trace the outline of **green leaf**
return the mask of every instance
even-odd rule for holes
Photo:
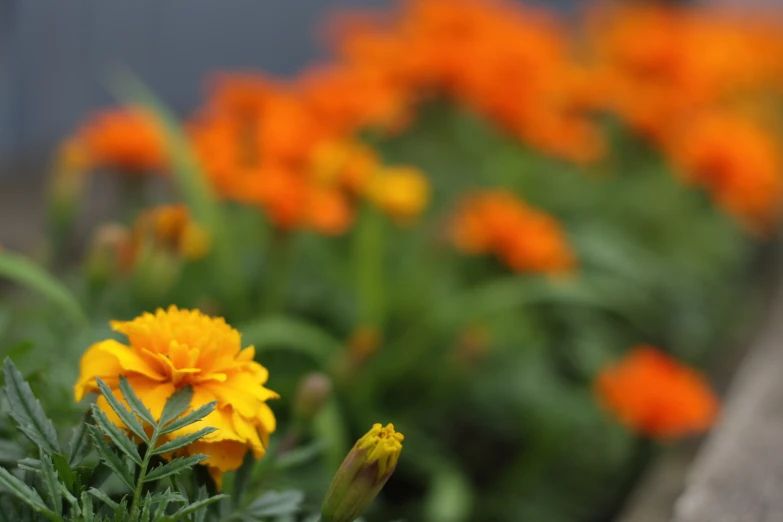
[[[211,427],[207,427],[175,439],[161,445],[153,450],[153,455],[162,454],[176,450],[186,446],[217,430],[217,428]]]
[[[184,427],[192,424],[200,420],[210,414],[215,408],[217,404],[217,400],[204,405],[167,425],[160,430],[160,434],[163,435],[173,432]]]
[[[152,470],[145,476],[144,481],[145,483],[160,479],[180,472],[191,468],[200,462],[208,458],[208,455],[198,454],[182,458],[178,458],[157,467]]]
[[[94,497],[97,498],[116,511],[120,506],[115,502],[105,493],[101,490],[95,488],[91,488],[85,493],[88,493]],[[84,493],[82,497],[84,500]]]
[[[207,506],[228,497],[228,495],[223,494],[219,494],[214,496],[198,500],[182,508],[174,514],[164,519],[166,521],[175,521],[180,520],[200,510],[206,510]]]
[[[165,428],[173,421],[182,414],[190,407],[190,403],[194,392],[190,386],[186,386],[175,392],[167,401],[164,407],[160,418],[159,425],[160,427]]]
[[[206,518],[207,512],[206,510],[199,510],[193,514],[193,522],[205,522]],[[198,488],[197,502],[203,501],[209,498],[209,495],[205,486],[203,485]]]
[[[17,510],[9,495],[2,495],[0,498],[0,519],[4,522],[19,522],[21,519]]]
[[[120,457],[115,453],[112,450],[106,442],[102,431],[95,426],[89,426],[88,428],[93,444],[97,451],[102,461],[119,477],[122,482],[132,490],[134,489],[134,484],[130,473],[127,467]]]
[[[317,440],[308,445],[295,448],[285,452],[276,459],[275,465],[278,470],[286,469],[303,465],[315,459],[323,453],[326,445],[323,440]]]
[[[92,448],[89,438],[87,427],[87,419],[90,413],[87,413],[82,421],[77,425],[69,442],[69,465],[73,467],[77,466],[90,452]]]
[[[252,517],[256,518],[291,515],[299,512],[305,495],[300,491],[294,490],[278,492],[271,491],[266,493],[255,500],[242,511]]]
[[[164,493],[156,495],[156,501],[158,505],[153,520],[157,522],[158,521],[164,520],[164,514],[166,509],[171,502],[187,503],[187,499],[178,493],[172,492],[171,488],[168,488]]]
[[[231,497],[232,504],[235,508],[242,505],[243,496],[247,489],[252,473],[253,468],[256,462],[251,452],[246,452],[241,467],[235,471]]]
[[[446,466],[438,469],[432,478],[428,494],[425,500],[425,518],[432,522],[464,522],[469,520],[472,511],[473,495],[473,490],[468,480],[460,470],[450,466]]]
[[[54,467],[57,472],[60,479],[67,489],[71,489],[76,478],[75,474],[64,455],[54,454],[52,457]]]
[[[125,377],[120,375],[120,380],[119,387],[125,399],[131,408],[132,412],[139,416],[143,420],[153,427],[157,425],[151,413],[135,393]],[[149,442],[146,439],[145,442]]]
[[[41,472],[42,465],[41,460],[27,457],[27,458],[22,459],[18,462],[18,466],[22,469],[28,471]]]
[[[141,514],[139,520],[142,522],[147,522],[150,518],[150,514],[152,502],[152,497],[149,491],[144,498],[142,506]]]
[[[128,429],[143,441],[149,445],[150,439],[146,434],[141,424],[133,413],[126,408],[116,397],[110,388],[100,379],[95,377],[97,384],[101,393],[106,399],[108,403]],[[95,411],[95,407],[93,407],[93,412]]]
[[[314,419],[313,428],[315,435],[320,439],[325,441],[326,453],[327,458],[330,469],[338,469],[349,449],[345,443],[349,438],[345,424],[336,400],[332,399],[326,402]]]
[[[24,457],[24,453],[21,447],[14,441],[4,439],[0,439],[0,464],[12,465]]]
[[[0,486],[36,511],[43,514],[52,520],[58,520],[57,515],[48,509],[38,493],[26,485],[23,481],[12,475],[9,471],[4,468],[0,468]]]
[[[5,277],[21,285],[38,292],[58,306],[64,314],[82,326],[87,324],[86,315],[78,301],[69,290],[50,274],[32,261],[23,256],[6,251],[0,251],[0,276]]]
[[[59,480],[50,457],[43,453],[41,460],[41,470],[44,482],[48,492],[51,503],[50,505],[55,513],[62,513],[62,495]]]
[[[93,522],[94,518],[94,511],[92,503],[92,499],[91,495],[87,491],[83,491],[81,495],[81,506],[82,510],[83,522]]]
[[[5,383],[6,381],[5,391],[9,404],[9,414],[18,424],[20,429],[27,437],[44,451],[52,454],[61,452],[56,432],[52,423],[46,416],[39,402],[34,396],[28,384],[10,359],[6,359],[4,367]]]
[[[105,434],[109,436],[116,447],[138,465],[141,465],[142,460],[135,445],[125,433],[109,420],[105,413],[94,403],[91,407],[96,424]]]
[[[318,327],[301,320],[285,317],[270,317],[249,324],[239,329],[242,334],[243,341],[256,347],[256,354],[268,351],[281,349],[301,353],[311,357],[322,369],[327,367],[333,355],[343,350],[343,343]]]

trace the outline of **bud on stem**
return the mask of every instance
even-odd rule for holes
[[[395,432],[393,424],[389,424],[385,427],[376,423],[369,432],[356,442],[337,472],[323,502],[321,515],[323,522],[351,522],[361,515],[376,497],[396,468],[404,438],[403,434]]]

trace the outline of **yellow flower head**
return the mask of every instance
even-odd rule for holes
[[[204,462],[219,485],[222,473],[239,468],[248,448],[257,459],[264,456],[269,434],[275,430],[276,420],[266,401],[279,396],[265,387],[268,371],[254,360],[254,347],[242,349],[240,334],[221,318],[210,318],[199,311],[180,310],[173,306],[166,310],[158,309],[155,314],[146,313],[129,322],[112,321],[112,328],[128,337],[128,345],[109,339],[92,345],[82,357],[80,376],[74,390],[77,402],[89,393],[98,391],[96,377],[107,383],[119,400],[123,400],[119,387],[119,377],[123,375],[155,418],[159,419],[166,401],[177,390],[186,386],[192,386],[191,410],[216,400],[217,408],[203,420],[167,435],[172,439],[208,426],[218,429],[184,449],[184,454],[207,454],[208,458]],[[125,427],[102,395],[96,403],[116,425]]]
[[[371,430],[357,441],[336,473],[322,505],[321,518],[322,522],[352,522],[371,504],[390,477],[396,468],[402,448],[403,435],[395,431],[392,423],[384,427],[379,423],[375,423]]]
[[[378,207],[399,221],[408,221],[418,216],[424,209],[428,202],[430,194],[430,187],[427,179],[422,172],[413,167],[391,167],[383,169],[369,181],[367,188],[367,197]]]
[[[394,471],[396,467],[402,448],[402,442],[404,439],[404,435],[395,431],[393,424],[389,423],[385,428],[380,423],[376,423],[369,432],[357,441],[356,445],[356,449],[367,451],[366,458],[368,463],[378,462],[378,477],[381,477]]]

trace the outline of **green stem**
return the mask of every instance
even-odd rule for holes
[[[384,216],[374,209],[366,208],[358,223],[353,245],[354,266],[356,267],[356,289],[359,302],[359,324],[370,325],[382,328],[384,322],[385,308],[384,264],[385,252],[385,228]]]
[[[157,440],[159,437],[158,428],[156,427],[153,431],[150,442],[142,462],[140,469],[136,487],[134,491],[134,494],[129,513],[135,513],[138,508],[138,505],[141,498],[145,478],[149,467],[150,461],[153,455],[153,450],[157,445]]]
[[[292,237],[289,232],[278,229],[275,229],[272,234],[269,247],[268,260],[266,268],[264,291],[261,297],[262,305],[262,314],[267,316],[276,315],[284,309],[287,289],[291,271],[292,243]]]

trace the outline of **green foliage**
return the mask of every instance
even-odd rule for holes
[[[264,521],[270,516],[290,515],[299,511],[302,498],[300,492],[268,493],[235,512],[214,510],[229,496],[222,494],[208,494],[203,486],[191,490],[176,481],[177,491],[171,490],[175,477],[194,473],[194,468],[206,455],[173,456],[168,462],[160,460],[159,455],[173,454],[215,430],[207,427],[160,444],[160,438],[200,421],[215,409],[215,402],[188,412],[193,391],[185,387],[167,401],[160,419],[156,421],[135,394],[126,380],[121,380],[121,390],[132,410],[127,409],[104,383],[98,379],[99,389],[119,419],[130,421],[125,426],[144,443],[139,447],[97,405],[92,405],[91,416],[79,424],[74,431],[67,455],[62,453],[52,424],[19,371],[8,358],[4,365],[6,385],[4,391],[8,400],[8,413],[16,422],[20,431],[39,447],[40,459],[25,458],[18,461],[19,474],[0,467],[0,488],[5,494],[0,501],[5,504],[2,517],[29,507],[33,514],[28,520],[45,519],[60,522],[154,522],[238,520]],[[124,488],[117,490],[105,487],[114,476]],[[93,485],[83,478],[96,474],[103,476]],[[139,424],[138,417],[149,424],[149,435]],[[98,472],[103,465],[111,471],[111,477]],[[95,456],[87,467],[79,464],[91,455]],[[153,467],[153,458],[161,462]]]

